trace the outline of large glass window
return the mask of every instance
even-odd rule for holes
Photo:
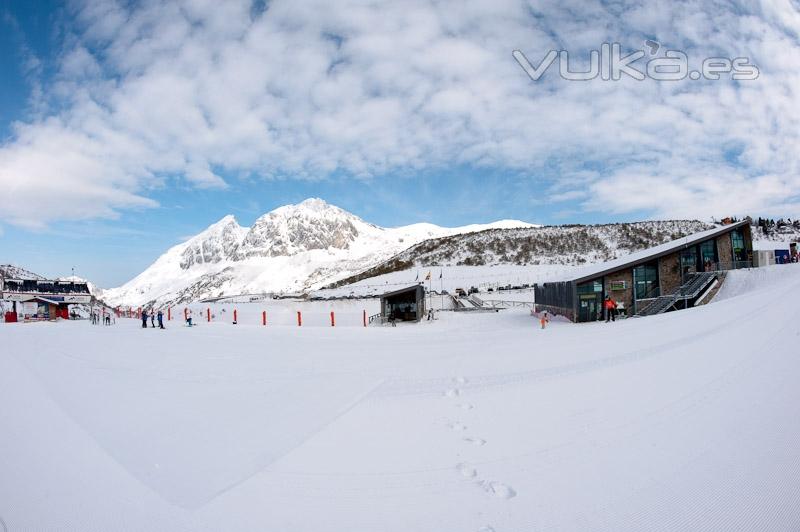
[[[737,228],[731,232],[731,237],[733,253],[733,257],[734,261],[747,261],[747,252],[745,248],[745,244],[743,232],[741,228]]]
[[[658,276],[658,268],[657,263],[651,263],[639,266],[633,268],[633,275],[636,300],[637,299],[657,298],[660,294]]]
[[[697,271],[697,256],[696,247],[693,247],[683,250],[681,254],[681,269],[683,276],[689,273],[693,273]]]
[[[577,287],[577,292],[580,294],[585,294],[602,293],[603,288],[602,281],[597,280],[579,284]]]
[[[700,257],[703,271],[713,271],[716,265],[717,259],[716,248],[716,244],[715,240],[708,240],[703,242],[699,245]]]

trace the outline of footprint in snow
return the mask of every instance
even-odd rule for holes
[[[452,388],[454,389],[449,389],[444,392],[443,391],[443,396],[451,398],[458,397],[460,394],[460,390],[456,388]]]
[[[458,384],[465,384],[469,381],[465,377],[459,376],[455,378],[452,381]]]
[[[455,431],[462,431],[467,430],[467,426],[464,425],[458,422],[454,422],[454,423],[447,424],[449,428]]]
[[[489,495],[495,498],[506,499],[510,499],[516,496],[516,491],[511,487],[496,481],[483,481],[478,483],[483,490]]]
[[[463,403],[456,405],[463,410],[471,410],[475,407],[472,404],[468,403]]]
[[[487,441],[481,438],[464,438],[463,441],[472,444],[476,446],[481,446],[486,445]]]
[[[477,472],[476,469],[465,463],[460,463],[455,467],[463,477],[468,478],[473,478],[477,476]]]

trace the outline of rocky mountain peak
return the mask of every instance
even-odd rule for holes
[[[265,257],[288,256],[311,250],[340,249],[347,249],[365,228],[379,229],[364,222],[356,216],[317,198],[310,198],[298,204],[283,206],[259,218],[246,234],[236,254],[237,260],[257,256]]]
[[[187,242],[187,245],[181,254],[180,267],[185,270],[196,264],[216,263],[229,258],[233,256],[241,241],[246,229],[240,226],[233,215],[227,215]]]

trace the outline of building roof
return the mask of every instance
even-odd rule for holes
[[[720,226],[650,248],[638,251],[610,261],[591,265],[578,271],[576,275],[569,280],[579,283],[607,275],[617,271],[642,264],[656,259],[726,233],[750,223],[745,220],[736,223]]]
[[[753,240],[753,249],[760,251],[788,250],[789,250],[793,242],[789,241],[758,240],[757,240]]]
[[[59,305],[65,302],[63,301],[59,302],[59,301],[52,300],[42,296],[37,295],[32,299],[34,300],[43,302],[54,305]]]
[[[418,284],[390,292],[385,293],[381,295],[381,298],[385,298],[394,296],[409,292],[416,291],[421,289],[424,290],[424,287],[420,284]]]

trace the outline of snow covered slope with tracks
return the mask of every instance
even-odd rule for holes
[[[217,322],[187,329],[170,321],[166,330],[141,329],[135,320],[119,320],[113,327],[94,327],[85,322],[1,325],[4,349],[0,351],[0,424],[3,433],[0,465],[0,516],[8,530],[289,531],[401,532],[560,530],[794,530],[800,528],[800,460],[797,453],[800,358],[792,347],[800,340],[800,311],[792,294],[800,293],[800,266],[732,272],[727,297],[693,309],[647,318],[577,325],[555,321],[543,332],[527,312],[441,313],[438,321],[394,328],[266,326]],[[328,302],[298,303],[304,309],[326,310]]]

